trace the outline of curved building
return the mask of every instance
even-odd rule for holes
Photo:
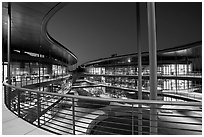
[[[104,135],[120,134],[127,135],[202,135],[202,41],[198,41],[182,45],[174,45],[170,48],[159,50],[153,49],[148,52],[144,52],[138,51],[137,53],[121,55],[114,54],[109,57],[88,61],[86,63],[77,65],[78,59],[65,45],[64,46],[48,33],[47,25],[52,16],[66,5],[66,3],[14,2],[2,2],[2,30],[3,34],[2,41],[2,63],[3,97],[6,108],[21,119],[38,128],[53,134],[62,135],[72,134],[77,135],[95,134]],[[152,44],[155,37],[154,31],[151,31],[154,27],[154,9],[155,11],[154,3],[147,3],[149,43],[153,47],[157,44]],[[6,125],[3,122],[2,127]],[[156,60],[152,59],[156,56]],[[152,82],[156,77],[156,81]]]
[[[202,49],[202,45],[201,41],[197,42],[184,45],[173,48],[157,51],[157,75],[158,81],[157,87],[158,91],[165,93],[166,92],[170,93],[170,92],[179,94],[183,91],[193,89],[197,89],[197,92],[202,93],[202,76],[201,78],[202,70],[202,55],[201,51]],[[129,54],[131,55],[114,56],[107,58],[97,60],[88,62],[82,65],[86,68],[85,76],[86,74],[86,79],[96,83],[99,83],[115,87],[116,88],[125,88],[137,91],[138,89],[137,81],[138,77],[138,54]],[[150,87],[149,78],[150,73],[149,62],[149,57],[148,52],[142,52],[142,90],[149,92]],[[132,96],[137,99],[137,94],[136,96]]]

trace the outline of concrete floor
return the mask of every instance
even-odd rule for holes
[[[9,110],[7,108],[4,103],[4,99],[2,99],[2,135],[53,135],[53,134],[47,131],[41,129],[25,121],[14,114]],[[2,97],[4,97],[3,95]]]

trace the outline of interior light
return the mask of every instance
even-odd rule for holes
[[[129,64],[131,61],[130,57],[128,60]]]

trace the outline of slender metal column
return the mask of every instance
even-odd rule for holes
[[[186,70],[187,68],[186,72],[186,75],[189,75],[189,64],[188,57],[186,57],[186,65],[187,63]],[[189,86],[189,80],[187,80],[187,89],[191,88]]]
[[[40,97],[40,93],[37,93],[37,126],[40,127],[40,120],[41,106]]]
[[[57,65],[57,78],[58,76],[58,63]]]
[[[73,97],[72,100],[72,121],[73,131],[73,135],[75,135],[75,102]]]
[[[138,58],[138,99],[141,100],[142,100],[142,66],[141,51],[140,36],[141,38],[140,23],[140,5],[138,1],[136,4],[136,12],[137,28],[137,42]],[[138,134],[141,135],[142,133],[142,105],[140,104],[137,106],[139,107],[138,116]]]
[[[157,52],[156,39],[156,27],[155,10],[155,3],[153,2],[148,2],[147,5],[148,23],[148,30],[149,48],[149,53],[150,71],[150,100],[157,100],[157,55],[156,50]],[[151,105],[150,108],[150,134],[157,134],[157,108],[156,110],[157,105]]]
[[[10,51],[11,37],[11,4],[12,3],[8,2],[8,20],[6,21],[8,21],[7,25],[8,23],[7,30],[7,34],[8,32],[7,39],[7,63],[8,61],[7,70],[7,74],[8,84],[11,84],[10,71]],[[9,87],[7,87],[8,97],[8,104],[7,104],[9,109],[11,109],[11,103],[10,96],[11,88]]]
[[[4,67],[5,63],[4,65],[4,59],[2,59],[2,67],[3,65],[2,70],[2,84],[4,81]],[[3,55],[2,55],[3,57],[5,56]],[[4,54],[3,52],[2,54]]]
[[[176,77],[175,82],[176,94],[177,92],[178,85],[177,74],[177,64],[178,66],[177,59],[177,54],[176,56],[176,60],[175,69],[175,73]]]
[[[40,120],[41,106],[41,101],[40,103],[41,99],[40,100],[41,96],[40,93],[37,93],[37,126],[40,127]],[[38,73],[39,77],[39,87],[38,88],[40,92],[41,90],[41,63],[40,65],[41,61],[41,53],[40,55],[41,51],[41,40],[39,37],[39,42],[40,46],[39,49],[40,47],[39,52],[39,58],[38,62],[39,64],[38,65],[39,69],[38,67],[38,71],[39,75]]]
[[[132,104],[132,114],[131,112],[132,116],[132,135],[134,135],[134,104]]]

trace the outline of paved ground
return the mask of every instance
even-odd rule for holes
[[[19,118],[9,110],[7,108],[4,103],[4,101],[2,98],[2,135],[52,135],[52,133],[48,132],[38,128],[35,126],[27,122],[20,118]],[[3,95],[2,97],[4,97]]]

